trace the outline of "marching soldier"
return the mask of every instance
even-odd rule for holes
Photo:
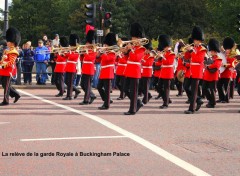
[[[94,49],[89,49],[83,57],[82,66],[82,71],[81,86],[84,92],[85,92],[83,101],[78,104],[81,105],[85,105],[93,103],[93,102],[96,98],[95,94],[92,91],[92,81],[94,73],[94,63],[96,59],[97,55],[96,51],[92,50]],[[87,42],[86,45],[87,48],[89,44],[90,45],[93,44],[94,38],[94,32],[93,30],[89,30],[86,37]]]
[[[205,64],[205,69],[203,79],[203,92],[206,97],[208,101],[208,104],[205,106],[208,108],[214,108],[216,104],[216,85],[219,75],[219,70],[222,64],[222,60],[218,55],[218,54],[220,51],[220,46],[219,42],[215,39],[210,39],[208,45],[209,50],[212,58],[207,60]]]
[[[162,96],[160,92],[158,82],[159,84],[159,78],[161,71],[162,60],[160,59],[155,59],[154,63],[153,64],[153,71],[154,69],[153,76],[153,86],[157,92],[158,94],[157,98],[156,96],[155,98],[156,100],[160,98]]]
[[[203,103],[203,102],[200,97],[196,96],[198,95],[198,88],[200,79],[204,78],[203,77],[203,74],[204,58],[207,50],[206,49],[203,45],[202,47],[202,41],[204,40],[204,36],[201,28],[196,26],[193,28],[192,35],[191,39],[192,38],[194,43],[194,47],[189,47],[191,48],[188,50],[192,50],[191,55],[191,65],[190,69],[191,75],[190,79],[191,85],[191,92],[190,105],[188,110],[184,111],[185,114],[192,114],[196,111],[198,111]],[[197,107],[196,105],[197,102]]]
[[[168,107],[170,99],[169,97],[170,93],[170,87],[171,79],[175,78],[174,77],[174,70],[173,66],[175,57],[175,54],[171,49],[172,42],[170,37],[167,35],[160,35],[158,40],[159,40],[158,50],[160,51],[160,55],[158,56],[162,59],[162,63],[161,70],[159,78],[160,78],[159,82],[160,88],[162,91],[161,96],[162,94],[163,104],[163,105],[158,108],[163,109],[169,108]]]
[[[101,107],[98,107],[99,110],[104,110],[109,109],[110,103],[112,103],[112,101],[110,98],[111,84],[111,80],[113,80],[114,76],[114,71],[116,56],[115,52],[110,50],[106,49],[107,50],[102,52],[105,52],[100,56],[101,58],[101,68],[100,72],[98,85],[97,88],[100,95],[104,103]],[[113,33],[108,33],[105,37],[104,43],[104,47],[109,47],[117,44],[116,37],[117,36]]]
[[[13,28],[9,28],[6,32],[6,37],[8,49],[4,50],[4,52],[2,58],[0,62],[0,73],[2,86],[4,90],[4,96],[3,101],[0,105],[1,106],[9,105],[9,94],[11,97],[15,97],[14,103],[16,103],[19,99],[21,97],[17,91],[11,86],[11,79],[13,72],[14,68],[16,68],[16,60],[19,54],[16,48],[19,44],[21,40],[20,32],[17,29]]]
[[[229,103],[230,89],[230,81],[232,76],[232,72],[234,68],[233,68],[232,64],[235,59],[234,56],[231,55],[231,51],[232,52],[235,45],[235,41],[231,38],[230,37],[226,37],[223,42],[223,47],[225,50],[225,54],[227,62],[227,63],[223,65],[225,68],[225,69],[220,75],[220,76],[219,80],[217,84],[217,88],[219,96],[219,100],[217,100],[217,103]]]
[[[62,97],[64,93],[64,76],[65,70],[67,59],[66,55],[65,54],[67,53],[61,53],[61,50],[59,54],[58,52],[56,59],[57,57],[56,62],[56,66],[54,70],[55,74],[55,83],[57,88],[59,92],[56,96],[57,97]],[[69,47],[69,44],[67,38],[63,36],[64,37],[60,37],[60,46],[63,47]]]
[[[129,111],[124,113],[124,115],[135,115],[138,111],[143,105],[142,101],[138,98],[138,92],[139,80],[141,77],[141,61],[144,55],[146,49],[136,42],[129,54],[129,57],[127,62],[127,66],[125,72],[126,79],[125,82],[124,90],[126,95],[130,100],[130,106]],[[132,40],[136,40],[144,37],[144,33],[143,29],[140,25],[139,23],[133,23],[131,26],[130,32],[131,38]]]
[[[75,94],[74,98],[75,100],[80,93],[80,91],[76,88],[77,87],[73,85],[73,81],[76,73],[76,66],[77,62],[79,59],[79,53],[75,51],[77,49],[72,49],[66,54],[67,58],[67,61],[65,69],[66,75],[67,94],[67,96],[62,100],[71,100],[72,98],[72,93],[73,89],[75,92]],[[70,48],[71,47],[76,47],[79,42],[79,38],[77,34],[70,34],[69,39]]]

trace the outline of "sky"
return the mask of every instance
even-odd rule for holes
[[[0,0],[0,8],[4,10],[5,6],[5,0]],[[8,0],[9,3],[13,2],[11,1],[13,0]]]

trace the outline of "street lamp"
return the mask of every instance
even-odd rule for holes
[[[8,0],[5,0],[5,4],[4,19],[4,24],[3,35],[4,39],[6,36],[6,32],[8,28],[9,24],[8,23],[8,12],[9,12],[8,8],[9,10],[8,5]]]

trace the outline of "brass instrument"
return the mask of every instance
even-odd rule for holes
[[[123,45],[132,44],[130,45],[139,46],[140,45],[141,46],[145,45],[149,43],[149,40],[146,38],[139,38],[141,39],[136,39],[128,41],[122,41],[121,39],[117,40],[119,41],[117,42],[119,47],[123,47]]]
[[[193,43],[189,44],[186,44],[183,48],[182,46],[181,50],[183,53],[187,52],[187,48],[193,46],[195,44]]]
[[[99,51],[101,53],[118,52],[121,48],[116,45],[112,45],[114,46],[100,47],[96,47],[97,51]]]

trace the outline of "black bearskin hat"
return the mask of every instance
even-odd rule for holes
[[[95,39],[94,36],[95,33],[94,30],[89,30],[86,37],[86,42],[90,43],[91,45]]]
[[[140,24],[138,23],[135,23],[131,24],[131,26],[130,33],[131,37],[144,38],[145,36],[144,31]]]
[[[194,40],[204,41],[204,35],[202,29],[199,27],[195,26],[192,31],[192,36],[190,37]]]
[[[164,48],[169,46],[169,48],[172,44],[172,41],[170,37],[167,35],[160,35],[158,39],[158,50],[162,51],[163,49],[164,51]]]
[[[60,37],[60,45],[63,47],[68,47],[69,45],[67,38],[65,36],[61,36],[63,37]]]
[[[215,39],[210,39],[208,43],[208,47],[209,51],[214,51],[219,53],[220,51],[220,45],[219,41],[218,41]]]
[[[109,46],[117,45],[116,36],[114,33],[111,32],[109,33],[105,36],[104,43],[105,44],[107,44]]]
[[[223,46],[225,50],[230,49],[232,49],[233,48],[235,43],[234,39],[230,37],[226,37],[223,41]]]
[[[191,38],[188,39],[188,44],[191,45],[189,44],[193,44],[193,39]]]
[[[78,35],[76,34],[70,34],[69,39],[69,45],[72,46],[76,46],[78,42],[79,44],[80,40],[80,39]]]
[[[10,28],[6,31],[6,38],[7,42],[11,42],[15,44],[15,46],[18,46],[21,40],[21,36],[19,31],[15,28],[12,27]]]

